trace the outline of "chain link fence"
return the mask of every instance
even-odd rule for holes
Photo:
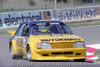
[[[4,0],[0,0],[0,10],[5,9],[10,9],[8,10],[15,9],[54,9],[55,7],[55,0]],[[94,6],[98,6],[100,4],[100,0],[56,0],[57,1],[56,6],[58,9],[65,8],[81,7]]]

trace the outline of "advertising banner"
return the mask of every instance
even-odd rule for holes
[[[2,13],[0,15],[0,29],[5,28],[10,28],[19,26],[20,24],[26,21],[40,20],[52,20],[53,16],[53,10],[45,10],[41,11],[30,11],[20,12],[16,12]]]
[[[58,20],[74,20],[85,19],[95,17],[95,12],[96,12],[94,7],[90,7],[86,8],[78,8],[66,9],[54,10],[55,19]]]
[[[94,18],[96,15],[96,11],[95,7],[87,7],[85,8],[75,8],[65,9],[61,9],[55,10],[57,9],[53,10],[43,10],[31,11],[17,12],[12,12],[4,13],[0,13],[0,29],[9,28],[17,27],[22,23],[26,21],[42,20],[57,20],[64,21],[68,22],[66,21],[79,20],[91,18]]]

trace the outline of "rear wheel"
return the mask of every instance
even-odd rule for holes
[[[85,62],[85,59],[75,59],[74,62]]]
[[[27,57],[30,62],[31,60],[31,51],[29,45],[27,48]]]

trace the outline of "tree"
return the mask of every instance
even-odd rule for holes
[[[35,4],[34,0],[29,0],[29,4],[32,6],[36,5]]]
[[[9,1],[7,0],[0,0],[0,6],[2,10],[3,8],[3,4],[5,1]]]
[[[66,3],[68,1],[66,0],[57,0],[57,3],[61,3],[60,2]],[[46,1],[55,1],[53,0],[43,0]]]
[[[65,3],[68,1],[66,0],[57,0],[58,3],[62,2]]]
[[[92,2],[94,0],[81,0],[84,2]]]

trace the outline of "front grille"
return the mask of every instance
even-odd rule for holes
[[[73,52],[65,52],[62,54],[73,54]]]
[[[43,56],[49,56],[49,54],[43,54]]]
[[[62,52],[52,52],[53,55],[58,54],[62,54]]]
[[[64,55],[62,54],[66,55],[64,54],[69,55],[73,54],[73,52],[52,52],[52,55]]]
[[[81,53],[76,53],[76,55],[81,55]]]
[[[74,43],[63,42],[61,43],[50,43],[52,48],[73,48],[74,44]]]

